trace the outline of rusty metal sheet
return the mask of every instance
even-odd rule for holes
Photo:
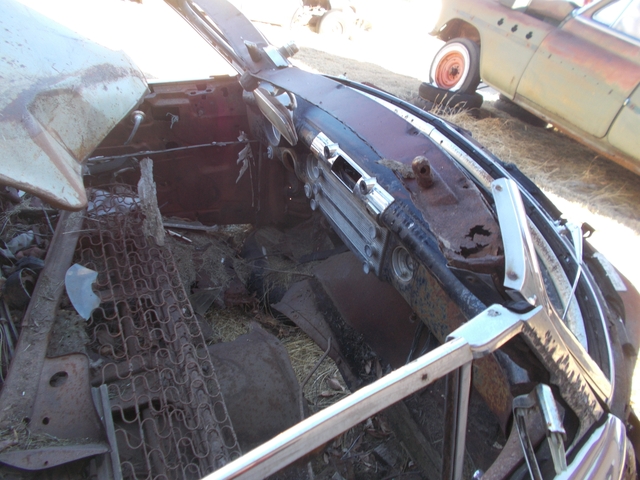
[[[640,63],[637,59],[639,48],[606,32],[577,17],[570,20],[560,28],[553,31],[546,37],[532,58],[518,85],[517,94],[549,115],[557,123],[580,129],[586,134],[598,138],[604,137],[628,97],[640,82]]]
[[[401,283],[390,271],[384,274],[413,308],[417,315],[428,327],[438,341],[444,343],[448,335],[466,321],[459,308],[448,297],[436,281],[423,266],[416,270],[414,281],[407,283]],[[473,385],[490,409],[498,418],[504,432],[507,426],[511,412],[512,397],[507,377],[493,355],[474,361],[473,368]]]
[[[3,40],[0,44],[0,55],[3,74],[0,78],[0,143],[0,156],[3,160],[0,182],[30,192],[57,207],[76,210],[84,207],[87,201],[82,179],[81,164],[109,132],[140,100],[148,89],[143,75],[124,53],[113,51],[89,41],[13,0],[0,3],[0,27],[3,32]]]
[[[624,106],[615,119],[607,135],[608,142],[616,148],[620,150],[630,157],[638,157],[638,152],[640,152],[640,138],[637,134],[638,128],[640,124],[640,85],[628,98],[625,102]],[[629,165],[622,162],[618,161],[621,165],[640,174],[640,162],[636,160]]]
[[[100,441],[104,439],[104,430],[95,410],[91,394],[89,379],[89,358],[83,354],[72,354],[59,357],[45,359],[40,377],[40,382],[29,426],[32,433],[40,433],[63,439],[90,439],[94,441]]]
[[[138,108],[147,115],[130,145],[123,145],[131,132],[131,124],[127,118],[116,126],[95,151],[89,166],[93,176],[87,180],[93,185],[112,184],[114,171],[132,167],[131,158],[141,151],[154,162],[153,174],[156,185],[158,203],[164,216],[198,221],[206,225],[242,223],[279,223],[283,220],[286,200],[292,212],[291,201],[280,194],[288,185],[281,162],[260,162],[261,154],[256,142],[238,139],[242,133],[252,130],[247,115],[247,107],[242,98],[243,90],[235,78],[214,79],[175,83],[155,83],[151,86],[152,92]],[[119,174],[125,183],[135,185],[139,180],[138,168],[131,168]],[[239,155],[249,144],[254,155],[247,157],[247,170],[240,176],[243,161],[238,165]],[[103,163],[100,159],[109,158],[114,161]]]
[[[467,176],[448,159],[440,156],[433,156],[429,159],[418,155],[412,162],[412,175],[400,176],[401,180],[411,195],[414,205],[418,208],[431,229],[437,237],[442,252],[452,266],[484,273],[493,273],[503,268],[504,262],[502,241],[498,224],[476,186]]]
[[[0,454],[0,462],[14,467],[32,471],[46,469],[74,461],[109,452],[109,447],[105,444],[86,444],[80,445],[57,446],[41,448],[30,450],[18,450],[6,452]]]
[[[242,451],[249,451],[302,420],[300,413],[301,398],[302,393],[285,348],[277,338],[254,324],[250,333],[241,336],[231,342],[214,344],[208,347],[221,389]]]
[[[16,420],[30,417],[39,386],[41,370],[44,364],[49,336],[60,300],[64,291],[64,276],[72,261],[74,251],[83,221],[83,212],[62,212],[52,240],[44,267],[32,295],[38,301],[30,302],[23,320],[22,328],[16,349],[16,354],[11,363],[8,375],[0,396],[0,428],[9,428],[14,425]]]
[[[393,367],[397,368],[405,364],[412,344],[417,323],[412,317],[413,311],[404,299],[391,285],[363,272],[361,262],[350,252],[332,257],[318,265],[313,271],[345,321],[364,336],[365,340],[375,352]]]

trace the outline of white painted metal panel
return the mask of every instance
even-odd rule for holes
[[[135,107],[147,92],[146,82],[141,72],[124,53],[112,51],[83,38],[23,5],[7,0],[0,3],[0,28],[2,40],[0,46],[0,182],[32,193],[55,206],[67,209],[81,209],[87,202],[82,180],[82,163],[115,125]]]

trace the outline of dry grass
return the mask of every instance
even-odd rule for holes
[[[304,387],[303,393],[313,413],[318,411],[342,399],[350,393],[343,380],[334,361],[327,357],[322,362],[311,376]],[[306,377],[313,369],[324,353],[303,331],[298,330],[291,335],[281,340],[288,352],[294,371],[299,382],[302,383]],[[338,383],[341,388],[337,389]]]
[[[289,325],[285,325],[269,315],[252,311],[247,311],[237,307],[224,309],[212,309],[207,312],[206,318],[212,327],[217,342],[230,342],[242,335],[249,333],[252,323],[256,321],[272,333],[276,334],[287,351],[294,371],[299,383],[302,383],[309,373],[315,368],[318,361],[324,353],[313,340],[298,328]],[[311,412],[314,413],[340,400],[350,393],[345,384],[334,361],[330,358],[325,358],[311,375],[303,390],[304,395],[308,402]]]
[[[228,308],[224,309],[212,308],[206,313],[205,317],[213,329],[215,341],[221,343],[230,342],[242,335],[250,332],[250,325],[255,319],[255,314],[246,311],[240,308]]]

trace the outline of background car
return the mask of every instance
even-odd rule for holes
[[[364,25],[364,20],[360,18],[362,10],[358,4],[350,0],[280,0],[276,2],[267,2],[259,0],[233,0],[232,3],[247,16],[250,20],[289,27],[308,25],[317,32],[323,34],[347,34],[357,26]]]
[[[634,172],[640,174],[640,108],[640,0],[605,0],[580,6],[572,2],[548,0],[515,1],[511,0],[444,0],[440,17],[432,33],[446,42],[432,62],[429,81],[421,86],[420,94],[427,99],[445,91],[473,95],[481,80],[497,90],[505,97],[552,124],[566,133]]]

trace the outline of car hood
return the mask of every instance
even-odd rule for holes
[[[271,45],[244,14],[229,2],[217,0],[199,0],[195,2],[191,0],[164,0],[174,9],[214,48],[228,61],[239,74],[246,74],[255,75],[262,71],[287,67],[291,65],[283,54],[283,49],[277,49]]]
[[[5,41],[0,44],[0,60],[2,74],[0,78],[0,154],[3,166],[0,176],[0,182],[34,194],[58,208],[77,210],[85,206],[87,201],[82,179],[82,163],[119,121],[123,119],[141,100],[148,91],[144,75],[123,52],[115,52],[86,39],[27,7],[12,0],[8,0],[0,6],[0,23]]]

